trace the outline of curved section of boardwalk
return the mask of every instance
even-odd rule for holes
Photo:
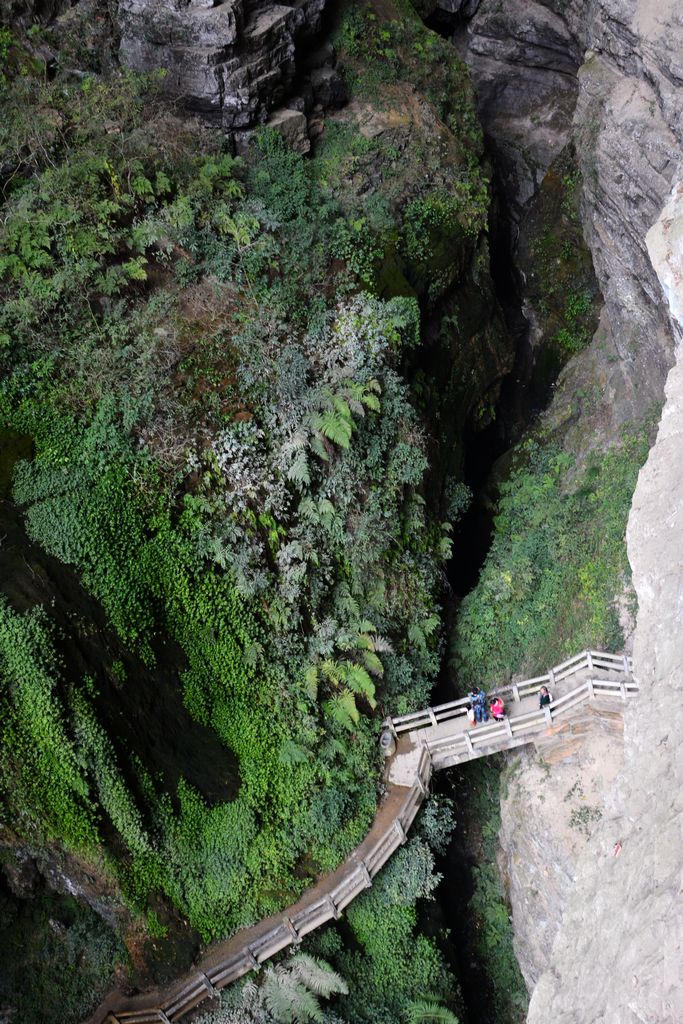
[[[582,703],[599,698],[616,698],[622,701],[638,690],[629,657],[587,651],[535,678],[490,692],[500,694],[507,703],[506,721],[470,727],[466,717],[467,697],[409,715],[387,719],[384,726],[394,735],[395,751],[388,760],[388,787],[370,831],[363,842],[338,869],[308,890],[296,904],[215,946],[190,973],[170,988],[126,999],[114,994],[100,1007],[87,1024],[174,1024],[216,995],[218,991],[260,965],[289,945],[298,943],[309,932],[338,917],[346,906],[372,883],[372,879],[402,843],[427,793],[432,771],[531,742]],[[537,694],[542,685],[548,685],[555,698],[549,707],[539,710]]]

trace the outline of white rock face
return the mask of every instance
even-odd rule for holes
[[[611,700],[583,706],[578,714],[562,724],[544,743],[528,748],[511,760],[504,777],[505,798],[501,802],[501,861],[513,909],[514,949],[528,988],[532,990],[542,972],[550,966],[552,948],[559,929],[563,908],[574,883],[576,864],[605,809],[605,798],[623,765],[623,711]]]
[[[566,901],[562,923],[552,951],[550,968],[541,976],[531,1001],[527,1024],[680,1024],[683,1017],[683,359],[680,355],[666,383],[666,401],[656,442],[640,475],[628,527],[628,547],[639,604],[634,646],[635,671],[641,683],[641,699],[626,712],[623,774],[607,800],[608,812],[578,860],[575,882]],[[663,213],[646,237],[649,253],[673,313],[679,317],[683,302],[683,185],[677,185]]]

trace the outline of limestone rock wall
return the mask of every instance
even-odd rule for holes
[[[574,883],[576,863],[604,812],[606,796],[623,764],[623,715],[613,702],[583,706],[580,713],[556,727],[552,734],[510,759],[503,778],[501,809],[501,866],[514,911],[514,949],[528,988],[532,990],[542,972],[550,967],[552,947],[559,929],[563,907]]]
[[[164,69],[163,87],[167,93],[212,122],[229,129],[248,127],[265,121],[269,113],[286,100],[297,69],[296,53],[299,42],[318,31],[326,0],[300,0],[294,5],[271,3],[266,0],[119,0],[118,19],[121,33],[120,58],[126,66],[141,72]]]
[[[522,224],[525,210],[550,165],[570,140],[574,143],[583,180],[582,223],[606,307],[600,330],[615,358],[610,374],[610,413],[616,430],[622,421],[638,416],[661,397],[664,380],[674,356],[669,318],[645,246],[645,234],[660,212],[683,157],[683,9],[677,0],[505,0],[484,0],[458,43],[471,66],[479,94],[479,111],[488,137],[497,155],[512,216]]]
[[[541,977],[531,999],[528,1024],[584,1024],[588,1021],[604,1024],[679,1024],[683,1017],[683,765],[681,750],[683,731],[683,429],[683,360],[679,355],[666,383],[666,400],[655,445],[639,477],[628,528],[628,543],[639,607],[634,646],[634,665],[641,684],[641,699],[625,715],[624,767],[617,784],[609,794],[607,814],[577,862],[576,878],[564,906],[562,923],[553,948],[550,967]],[[675,317],[680,318],[683,301],[683,184],[678,186],[647,239],[654,266]]]

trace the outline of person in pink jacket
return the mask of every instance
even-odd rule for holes
[[[505,710],[504,703],[500,697],[497,696],[492,699],[490,706],[490,712],[493,719],[499,721],[503,719],[505,715]]]

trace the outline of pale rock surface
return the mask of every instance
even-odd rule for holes
[[[541,976],[531,1000],[527,1024],[679,1024],[683,1017],[683,761],[680,750],[683,734],[683,359],[679,358],[666,380],[666,399],[657,438],[639,478],[628,526],[628,544],[639,605],[634,647],[634,668],[641,685],[640,701],[626,711],[624,729],[624,764],[620,779],[607,798],[606,813],[577,862],[575,882],[565,903],[562,923],[552,951],[550,968]],[[683,300],[683,188],[680,184],[646,240],[654,265],[674,312],[679,314]]]
[[[564,905],[573,885],[576,863],[604,810],[606,794],[621,769],[623,758],[623,714],[612,702],[599,702],[582,707],[550,736],[511,758],[503,778],[504,797],[501,802],[500,861],[513,909],[514,949],[528,987],[532,989],[542,971],[548,968]]]

